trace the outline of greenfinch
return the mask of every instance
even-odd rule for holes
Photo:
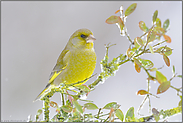
[[[79,85],[84,84],[90,76],[92,76],[93,73],[96,65],[96,54],[94,49],[93,42],[96,40],[91,31],[87,29],[80,29],[78,30],[72,34],[67,44],[64,49],[61,53],[57,60],[57,62],[55,66],[51,72],[50,76],[49,81],[44,90],[36,97],[35,101],[38,100],[40,100],[45,95],[53,88],[60,85],[60,83],[68,84],[72,84],[76,83],[80,81],[84,81],[83,82],[76,85],[76,86]]]

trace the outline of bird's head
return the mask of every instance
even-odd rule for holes
[[[78,30],[72,34],[72,35],[69,40],[69,44],[68,45],[74,48],[89,48],[87,49],[93,48],[93,41],[96,40],[94,36],[93,37],[93,33],[89,30],[87,29],[80,29]]]

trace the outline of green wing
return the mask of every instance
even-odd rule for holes
[[[65,57],[70,53],[69,50],[65,50],[65,48],[60,55],[55,66],[52,71],[49,78],[49,83],[52,83],[55,78],[65,69],[66,69],[67,65],[67,62],[65,61],[64,60]]]

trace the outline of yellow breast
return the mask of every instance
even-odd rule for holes
[[[68,64],[65,70],[63,70],[59,76],[54,80],[54,84],[57,86],[58,85],[62,82],[66,81],[66,84],[71,84],[79,82],[77,81],[82,81],[91,76],[92,76],[93,73],[96,65],[96,56],[95,52],[93,48],[87,48],[83,50],[76,50],[70,53],[68,58]],[[84,84],[86,82],[85,80]],[[81,84],[83,84],[82,82]]]

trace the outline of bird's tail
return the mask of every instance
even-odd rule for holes
[[[40,99],[46,95],[51,89],[52,87],[53,89],[53,85],[50,83],[48,84],[47,84],[45,88],[36,98],[33,102],[34,102]]]

